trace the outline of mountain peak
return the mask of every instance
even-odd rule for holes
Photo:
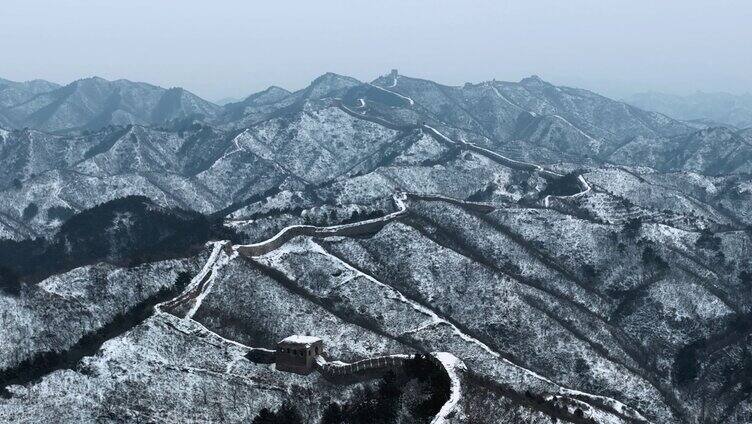
[[[305,90],[305,97],[312,99],[316,99],[332,95],[342,95],[345,90],[363,84],[358,80],[351,77],[345,76],[330,72],[328,72],[313,80],[311,83]]]
[[[112,84],[112,82],[103,78],[96,76],[91,76],[91,77],[79,79],[74,81],[63,87],[69,90],[75,90],[80,88],[101,87],[105,87]]]
[[[312,81],[311,85],[328,84],[336,82],[348,82],[354,84],[360,84],[361,82],[356,79],[351,77],[338,74],[331,72],[326,72],[326,73],[318,77]]]
[[[521,80],[520,79],[520,84],[527,85],[549,85],[549,83],[545,81],[537,75],[534,74]]]
[[[74,83],[87,83],[91,82],[98,83],[108,83],[112,81],[110,81],[98,76],[89,76],[91,77],[84,78],[74,81]]]
[[[270,94],[290,94],[290,91],[287,90],[281,87],[275,85],[271,85],[273,86],[270,86],[266,89],[261,92],[261,93]]]
[[[261,91],[251,94],[240,100],[236,99],[225,104],[226,107],[231,108],[241,107],[257,104],[264,104],[278,101],[291,94],[289,91],[278,86],[273,85]]]

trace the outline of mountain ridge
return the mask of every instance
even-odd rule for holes
[[[157,125],[194,115],[212,116],[221,108],[181,88],[166,89],[151,84],[121,79],[109,81],[99,77],[90,77],[77,80],[49,91],[35,93],[22,101],[3,106],[4,113],[16,128],[29,127],[52,132],[95,130],[110,124],[138,123],[148,125]]]
[[[707,121],[734,127],[742,129],[752,127],[752,93],[746,93],[737,95],[724,92],[703,92],[699,91],[686,95],[675,95],[652,91],[651,92],[637,93],[627,98],[626,101],[644,109],[658,111],[675,118],[693,121]]]
[[[462,140],[514,160],[568,168],[612,164],[632,167],[645,166],[664,172],[687,171],[711,176],[752,171],[752,132],[726,129],[696,129],[660,115],[641,111],[586,90],[555,86],[532,76],[522,83],[490,81],[453,87],[391,73],[364,84],[350,77],[328,73],[317,78],[306,88],[292,92],[273,86],[247,97],[242,103],[226,106],[213,122],[192,115],[170,121],[168,112],[186,95],[182,89],[162,89],[160,98],[166,106],[151,109],[149,118],[163,124],[106,125],[102,129],[65,135],[33,128],[0,133],[0,186],[9,198],[23,203],[23,207],[8,201],[0,209],[5,215],[7,233],[15,236],[46,234],[54,223],[42,215],[31,219],[32,232],[18,230],[30,226],[22,220],[23,208],[33,203],[43,209],[73,205],[76,211],[93,204],[70,186],[86,191],[108,186],[111,195],[139,194],[124,183],[164,200],[164,204],[212,213],[244,203],[242,196],[253,196],[267,191],[269,181],[258,180],[262,175],[294,185],[321,183],[348,176],[340,172],[367,172],[381,154],[399,155],[399,146],[424,145],[408,133],[423,121],[455,140]],[[111,84],[132,84],[128,81],[110,82],[96,77],[80,81],[92,91],[103,88],[107,98]],[[42,187],[64,194],[61,199],[49,198]],[[248,175],[233,173],[233,169],[248,169]],[[98,201],[112,200],[107,194]],[[150,91],[154,86],[143,84]]]
[[[23,276],[35,268],[35,246],[54,241],[56,255],[76,254],[70,270],[55,268],[0,297],[0,342],[11,347],[0,354],[9,375],[28,375],[28,364],[42,364],[40,380],[21,379],[1,391],[0,419],[14,420],[33,409],[36,418],[57,415],[86,421],[137,416],[149,421],[199,412],[201,421],[250,420],[263,408],[275,408],[289,392],[350,402],[352,393],[370,384],[359,379],[341,387],[316,371],[305,378],[277,371],[248,353],[274,349],[276,342],[292,334],[311,334],[325,339],[327,363],[401,354],[447,352],[466,365],[452,383],[452,423],[591,422],[623,423],[748,422],[752,411],[750,351],[752,270],[746,254],[752,247],[752,191],[748,131],[693,126],[582,90],[555,86],[533,76],[516,83],[492,81],[453,87],[392,73],[368,83],[327,72],[296,92],[271,87],[208,119],[195,116],[148,115],[161,124],[106,125],[94,131],[52,134],[29,128],[0,133],[0,239],[24,260],[8,260],[0,278]],[[163,290],[183,292],[149,318],[120,326],[109,341],[91,346],[94,355],[81,358],[70,350],[143,307]],[[107,103],[112,83],[94,79],[82,84],[83,98]],[[303,404],[289,400],[310,414],[305,423],[318,423],[329,401]],[[51,349],[76,358],[77,364],[44,366]],[[176,89],[160,92],[168,110],[186,94]],[[199,243],[217,238],[243,239],[242,245],[217,241],[200,248]],[[192,387],[212,387],[204,393],[219,407],[206,409],[203,392]],[[204,231],[193,220],[214,224],[221,234]],[[158,220],[172,221],[174,240]],[[238,404],[232,392],[255,394]],[[164,255],[167,242],[179,256]]]

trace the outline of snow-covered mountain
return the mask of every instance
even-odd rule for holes
[[[143,193],[164,203],[210,213],[235,206],[286,181],[292,185],[321,184],[349,173],[369,170],[411,137],[404,137],[419,123],[426,123],[458,139],[468,141],[513,159],[546,164],[567,163],[585,165],[611,163],[632,166],[647,166],[664,171],[686,171],[715,175],[750,171],[752,157],[750,132],[723,128],[697,129],[663,115],[647,112],[584,90],[553,86],[537,77],[527,78],[518,83],[490,82],[453,87],[398,75],[388,75],[368,84],[329,72],[295,93],[274,86],[220,109],[179,89],[165,90],[146,84],[88,79],[32,97],[22,108],[45,104],[29,118],[44,129],[89,128],[107,125],[94,132],[53,135],[36,128],[0,133],[0,187],[6,192],[0,206],[0,233],[14,238],[49,234],[57,224],[43,213],[46,209],[62,207],[81,210],[122,195]],[[22,212],[32,203],[41,209],[41,213],[24,221]],[[113,99],[115,109],[103,111],[103,104]]]
[[[16,128],[31,128],[51,132],[97,130],[108,125],[125,125],[130,124],[153,125],[161,125],[171,121],[191,117],[210,117],[216,114],[220,107],[202,99],[180,88],[166,89],[148,84],[125,80],[109,81],[96,77],[75,81],[63,87],[59,87],[41,82],[0,84],[0,104],[4,111],[5,125]]]
[[[42,80],[35,80],[23,82],[16,82],[7,80],[0,78],[0,107],[5,108],[9,108],[13,106],[27,101],[37,95],[49,92],[61,87],[57,84]]]
[[[10,128],[14,127],[14,115],[10,110],[14,105],[28,101],[37,95],[45,93],[59,88],[59,85],[49,82],[41,80],[36,80],[25,82],[16,82],[7,80],[0,78],[0,127]]]
[[[118,106],[135,121],[95,121],[75,106],[106,97],[83,88],[58,103],[45,121],[60,131],[42,127],[0,131],[0,239],[0,252],[27,252],[77,255],[80,243],[66,243],[72,222],[89,237],[100,232],[108,252],[89,252],[89,262],[62,261],[52,276],[30,276],[28,261],[3,261],[0,283],[13,279],[17,292],[0,292],[0,340],[7,348],[0,356],[0,419],[14,421],[74,421],[246,422],[271,411],[300,411],[300,423],[341,422],[389,393],[396,422],[533,423],[746,423],[752,418],[751,314],[752,185],[749,131],[722,127],[702,128],[580,89],[554,86],[534,76],[518,82],[491,81],[454,87],[392,73],[367,83],[329,72],[295,93],[275,86],[223,107],[203,106],[184,91],[167,108],[127,109],[135,104],[158,104],[167,92],[150,86],[122,89]],[[264,359],[280,340],[292,334],[321,336],[326,347],[316,372],[305,377],[281,372]],[[427,353],[443,379],[423,381],[406,365],[393,367],[398,375],[379,381],[381,373],[358,372],[345,378],[328,372],[353,369],[344,363],[393,364],[414,353]],[[163,234],[143,222],[152,215],[173,223]],[[100,203],[131,195],[147,196],[135,202]],[[88,81],[105,92],[121,82]],[[119,206],[110,216],[95,213],[114,204]],[[64,87],[39,95],[46,100]],[[182,255],[165,254],[166,245]]]

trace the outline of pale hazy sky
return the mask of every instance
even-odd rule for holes
[[[298,90],[327,70],[368,81],[396,67],[405,75],[427,78],[449,84],[495,79],[515,81],[534,73],[554,83],[587,88],[617,97],[640,91],[657,90],[678,93],[707,91],[752,92],[752,1],[646,0],[435,1],[387,0],[370,1],[284,0],[251,1],[227,0],[0,0],[0,77],[13,80],[44,79],[60,83],[94,75],[110,79],[123,78],[166,86],[181,86],[211,100],[228,96],[241,97],[273,84]]]

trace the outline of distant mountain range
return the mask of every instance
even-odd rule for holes
[[[240,207],[246,201],[282,183],[319,184],[350,172],[369,170],[369,156],[387,150],[399,132],[425,122],[452,137],[472,142],[513,159],[546,164],[566,163],[581,166],[612,164],[649,167],[661,171],[688,171],[713,175],[752,172],[752,131],[723,127],[704,128],[616,101],[586,90],[552,85],[534,76],[515,82],[490,81],[456,87],[400,75],[387,75],[367,84],[350,77],[327,73],[314,80],[307,88],[292,92],[275,86],[220,107],[179,88],[168,89],[125,80],[81,79],[63,87],[41,81],[19,83],[0,81],[1,116],[6,127],[23,129],[0,130],[0,188],[6,191],[0,204],[0,236],[16,238],[50,233],[60,223],[42,213],[24,220],[23,209],[32,202],[43,210],[62,207],[81,210],[120,196],[143,194],[167,204],[209,213]],[[367,115],[373,123],[347,115]]]
[[[223,106],[230,103],[236,103],[242,101],[242,99],[240,98],[230,97],[226,97],[214,101],[214,103],[218,105]]]
[[[219,106],[204,100],[180,88],[166,89],[144,83],[137,83],[125,80],[109,81],[95,77],[75,81],[63,87],[43,81],[36,81],[21,83],[0,80],[0,123],[9,128],[30,128],[52,132],[96,130],[108,125],[159,125],[178,119],[189,117],[212,117],[220,110]]]
[[[707,93],[699,92],[689,95],[683,96],[654,92],[647,92],[634,95],[625,100],[629,103],[643,109],[662,113],[677,119],[692,121],[705,125],[712,126],[726,125],[738,128],[747,128],[752,127],[752,94],[735,95],[727,93]]]
[[[664,170],[689,170],[707,173],[749,171],[748,162],[750,132],[730,127],[723,130],[707,130],[710,125],[669,118],[663,114],[651,112],[580,89],[556,86],[533,76],[516,83],[492,81],[455,87],[403,76],[385,76],[367,84],[352,78],[329,73],[317,78],[307,88],[293,92],[274,86],[241,100],[220,106],[204,100],[181,88],[166,89],[148,84],[124,80],[110,81],[95,77],[76,81],[63,87],[42,80],[22,83],[0,80],[0,128],[36,130],[66,136],[101,131],[109,132],[105,127],[135,125],[170,131],[195,122],[212,127],[215,132],[235,131],[253,126],[261,122],[301,110],[305,102],[336,98],[355,108],[363,98],[377,114],[386,115],[402,126],[424,121],[467,132],[467,138],[514,157],[523,157],[547,162],[560,160],[583,163],[613,162],[632,165],[645,165]],[[695,150],[677,156],[676,149],[684,145],[684,137],[691,138]],[[734,153],[733,159],[725,154],[713,157],[718,152]],[[404,104],[408,98],[415,104]],[[399,79],[399,86],[391,87]]]

